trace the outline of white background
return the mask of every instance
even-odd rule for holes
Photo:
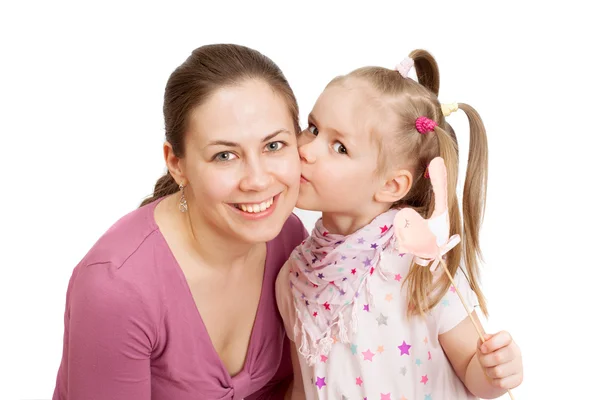
[[[598,398],[598,334],[591,326],[598,321],[598,200],[591,195],[598,185],[599,105],[598,14],[582,2],[535,2],[395,1],[261,3],[256,1],[183,3],[170,1],[161,6],[129,2],[2,2],[0,8],[0,191],[0,338],[0,399],[51,399],[61,354],[65,292],[72,269],[103,232],[122,215],[134,209],[151,190],[164,169],[161,146],[163,140],[162,93],[169,74],[198,46],[218,42],[233,42],[253,47],[272,58],[285,72],[300,102],[302,124],[324,85],[335,76],[367,64],[392,67],[415,48],[427,48],[437,58],[441,71],[441,102],[468,102],[480,112],[488,129],[490,152],[489,191],[482,243],[485,259],[483,285],[492,316],[485,324],[489,332],[505,329],[512,333],[524,352],[525,382],[513,392],[518,400]],[[463,156],[469,147],[466,119],[460,112],[449,117],[459,136]],[[299,212],[309,231],[317,215]]]

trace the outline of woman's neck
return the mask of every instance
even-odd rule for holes
[[[226,234],[217,227],[210,226],[202,217],[192,205],[188,204],[188,211],[182,214],[178,208],[178,199],[176,196],[171,202],[167,211],[174,215],[178,216],[177,220],[184,238],[187,242],[187,247],[192,249],[202,261],[206,265],[212,268],[216,268],[235,269],[235,267],[247,265],[248,260],[260,255],[265,250],[265,243],[251,243],[243,242]]]

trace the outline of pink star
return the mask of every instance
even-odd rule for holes
[[[381,231],[381,235],[382,234],[388,231],[389,227],[388,229],[387,225],[382,226],[384,227],[380,227]]]
[[[431,360],[432,359],[430,351],[428,351],[428,360]]]
[[[420,383],[426,384],[428,382],[428,378],[426,374],[425,376],[422,376]]]
[[[351,272],[353,275],[356,274],[356,269],[355,268],[351,270]]]
[[[400,274],[395,274],[395,279],[396,281],[400,281],[402,278]]]
[[[324,355],[321,355],[321,362],[326,362],[328,359],[328,357]]]
[[[326,302],[322,305],[324,306],[326,310],[330,310],[330,304]]]
[[[456,290],[454,286],[452,285],[450,286],[450,290],[452,293],[456,293]]]
[[[412,345],[408,345],[404,340],[403,343],[401,346],[398,346],[401,352],[401,355],[407,354],[405,355],[411,355],[409,354],[409,350],[411,346]]]
[[[356,377],[356,385],[361,386],[363,382],[361,378],[362,377],[358,377],[357,379]]]
[[[391,400],[391,393],[385,394],[381,393],[381,399],[379,400]]]
[[[365,305],[363,305],[363,310],[369,312],[369,305],[367,304]]]
[[[372,361],[372,359],[375,354],[370,351],[370,349],[366,350],[368,351],[362,352],[362,353],[364,357],[364,360]]]
[[[318,386],[320,390],[323,386],[326,386],[325,379],[325,377],[321,378],[322,377],[317,377],[316,387],[317,386]]]

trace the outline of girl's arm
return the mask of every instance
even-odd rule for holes
[[[292,340],[291,345],[291,354],[293,366],[293,370],[294,378],[292,383],[289,388],[285,398],[287,400],[305,400],[305,396],[304,387],[301,374],[301,368],[299,362],[295,344]]]
[[[505,394],[507,390],[515,387],[521,384],[523,377],[523,369],[520,349],[507,332],[501,332],[494,335],[486,335],[485,344],[481,344],[476,330],[469,318],[467,317],[455,327],[439,336],[439,340],[457,375],[473,395],[486,399],[493,399]],[[472,314],[482,333],[483,329],[475,311]]]
[[[305,400],[305,395],[301,372],[301,368],[299,363],[293,331],[293,325],[295,318],[295,311],[289,285],[289,264],[286,262],[280,271],[276,281],[276,297],[277,305],[283,321],[287,336],[290,340],[290,348],[293,367],[293,380],[286,394],[285,400]]]

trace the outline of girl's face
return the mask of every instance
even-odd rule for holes
[[[376,206],[375,194],[381,187],[384,182],[377,172],[379,152],[380,147],[386,144],[378,144],[379,136],[372,130],[386,125],[381,117],[381,113],[374,107],[372,99],[373,93],[368,87],[358,82],[346,81],[342,84],[332,84],[321,94],[309,116],[308,127],[298,139],[299,150],[302,166],[302,174],[299,198],[297,205],[299,208],[355,217],[363,215]]]

